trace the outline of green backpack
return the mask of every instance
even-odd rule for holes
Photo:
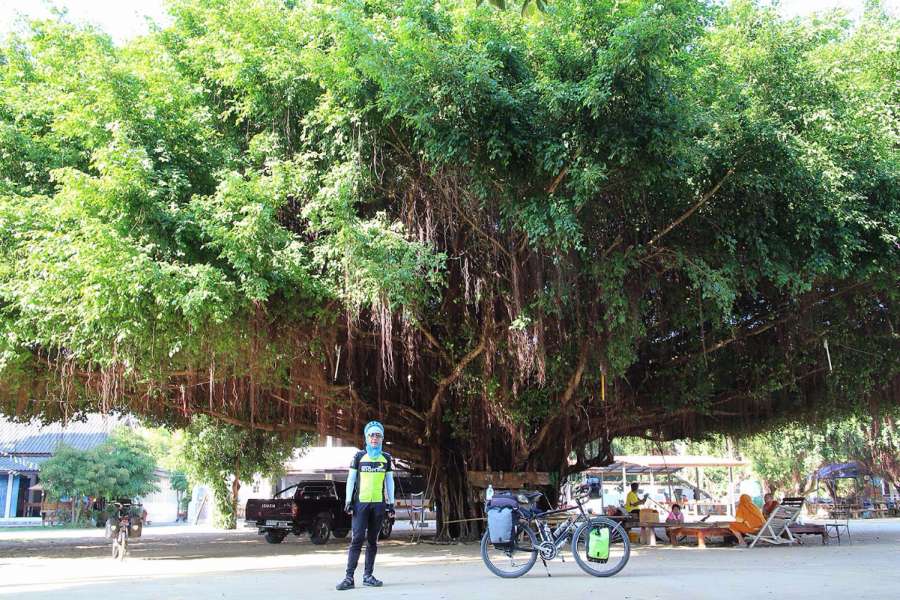
[[[594,562],[606,563],[609,556],[609,550],[610,530],[605,527],[601,528],[593,528],[590,532],[588,537],[587,552],[587,557],[589,561]]]

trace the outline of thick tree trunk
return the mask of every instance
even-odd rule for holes
[[[231,485],[231,496],[232,510],[233,514],[236,518],[238,514],[239,492],[241,485],[240,481],[236,475]]]

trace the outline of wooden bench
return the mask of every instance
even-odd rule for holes
[[[698,547],[702,549],[706,548],[705,539],[709,537],[722,537],[724,541],[730,538],[736,539],[731,530],[726,527],[722,527],[705,525],[701,526],[686,524],[679,527],[674,527],[668,528],[668,533],[673,546],[677,545],[677,539],[680,537],[697,537]]]
[[[807,524],[798,524],[796,523],[788,526],[792,536],[809,535],[817,535],[821,536],[822,544],[827,544],[827,537],[825,525]]]

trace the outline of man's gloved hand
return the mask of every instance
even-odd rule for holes
[[[352,511],[353,512],[350,504],[346,504],[344,507],[344,510],[346,514],[352,515]]]
[[[394,517],[395,515],[395,508],[393,504],[387,504],[386,507],[386,512],[388,516]]]

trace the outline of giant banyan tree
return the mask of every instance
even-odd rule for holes
[[[898,145],[898,23],[872,6],[859,22],[833,17],[787,21],[753,3],[572,0],[522,14],[467,2],[400,1],[172,0],[172,24],[120,46],[100,31],[59,20],[32,23],[4,41],[0,57],[0,404],[7,415],[61,420],[98,409],[127,411],[178,426],[201,412],[225,421],[271,431],[315,431],[357,439],[363,422],[384,420],[391,450],[429,476],[448,522],[472,517],[478,505],[466,475],[476,471],[539,471],[558,477],[608,460],[614,436],[676,437],[753,430],[779,419],[815,419],[834,412],[897,404],[900,361],[897,327],[900,213]],[[472,533],[464,522],[452,523],[454,535]]]

